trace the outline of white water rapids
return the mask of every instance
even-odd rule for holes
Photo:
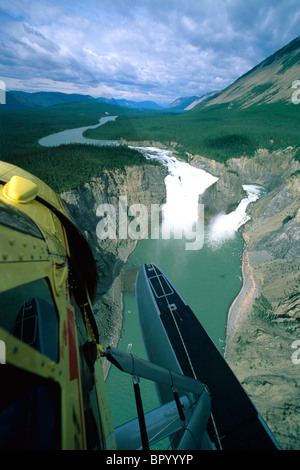
[[[176,159],[170,150],[165,150],[154,147],[138,147],[146,159],[155,159],[161,162],[168,170],[168,174],[165,179],[166,193],[166,202],[162,209],[162,238],[172,238],[172,236],[177,239],[185,238],[190,240],[194,240],[194,243],[186,244],[186,249],[198,249],[203,246],[204,236],[204,211],[199,210],[203,207],[199,203],[199,196],[218,179],[204,170],[193,167],[187,163]]]
[[[190,229],[199,219],[199,196],[210,186],[216,182],[218,178],[201,169],[195,167],[185,162],[177,160],[172,154],[171,150],[165,150],[154,147],[134,147],[142,152],[145,158],[159,160],[168,170],[168,174],[165,179],[166,191],[166,202],[163,208],[163,229],[171,230],[175,233],[179,234],[186,228]],[[252,185],[242,185],[247,195],[240,203],[234,211],[228,214],[219,214],[210,223],[207,234],[207,243],[213,247],[217,247],[228,239],[233,238],[238,229],[247,222],[250,218],[246,211],[247,207],[250,203],[255,201],[260,197],[262,188],[259,186],[251,184]]]
[[[140,151],[146,159],[155,159],[162,163],[168,170],[168,174],[165,179],[166,191],[166,202],[162,211],[163,215],[162,232],[166,234],[173,233],[174,238],[181,238],[183,234],[189,239],[196,234],[194,230],[198,223],[204,225],[203,212],[199,211],[199,196],[218,179],[204,170],[194,167],[186,162],[179,161],[172,155],[172,151],[153,147],[133,147]],[[261,187],[254,185],[243,185],[248,197],[243,199],[235,211],[229,214],[219,214],[211,223],[208,230],[208,243],[214,246],[221,245],[227,238],[232,238],[238,229],[250,218],[246,212],[248,204],[258,199],[261,194]],[[95,128],[100,125],[96,125],[67,130],[39,139],[39,144],[43,146],[55,146],[73,143],[88,143],[92,145],[120,145],[119,141],[96,140],[83,137],[83,131]],[[104,116],[99,121],[101,125],[117,118],[117,116]]]

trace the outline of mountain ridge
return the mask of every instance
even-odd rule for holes
[[[139,102],[130,100],[109,98],[95,98],[89,95],[74,93],[53,92],[47,91],[33,92],[33,93],[15,90],[11,90],[6,93],[6,102],[5,109],[14,110],[39,109],[55,105],[77,102],[101,102],[125,108],[164,111],[164,107],[152,101],[143,101]]]
[[[300,79],[300,36],[299,36],[255,66],[240,77],[234,82],[214,97],[204,104],[204,106],[210,106],[215,104],[234,103],[241,107],[248,107],[254,104],[258,105],[263,103],[267,104],[279,101],[287,102],[291,102],[293,91],[292,87],[293,82]]]
[[[74,93],[70,94],[61,92],[52,92],[44,91],[29,93],[30,92],[18,91],[12,90],[7,92],[6,97],[6,102],[7,106],[11,109],[25,109],[27,108],[38,109],[55,105],[60,104],[64,104],[72,102],[91,102],[95,99],[89,95],[76,94]]]
[[[162,106],[152,101],[142,101],[140,102],[131,100],[110,98],[98,97],[100,98],[96,98],[96,101],[104,102],[108,104],[111,104],[123,107],[127,107],[137,109],[144,109],[158,110],[162,110],[166,109]]]

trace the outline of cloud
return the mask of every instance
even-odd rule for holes
[[[211,90],[224,88],[259,62],[297,36],[300,13],[299,0],[249,0],[217,0],[213,2],[188,0],[99,0],[67,0],[63,3],[58,0],[41,0],[37,2],[26,0],[2,0],[0,14],[2,26],[0,36],[0,77],[20,86],[23,80],[27,87],[37,87],[40,82],[50,86],[99,96],[104,93],[118,98],[149,99],[167,103],[178,97],[204,93]]]
[[[37,29],[25,22],[19,22],[9,19],[3,24],[2,31],[0,38],[0,53],[1,59],[0,70],[0,74],[4,76],[10,76],[27,80],[39,76],[50,80],[65,81],[71,81],[91,83],[95,80],[94,76],[61,46],[46,37]]]

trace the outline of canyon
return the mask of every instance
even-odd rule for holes
[[[240,229],[245,243],[242,262],[243,286],[228,313],[227,332],[225,354],[226,359],[283,449],[300,449],[298,440],[300,417],[299,389],[300,385],[299,365],[292,360],[294,342],[300,339],[300,326],[299,266],[300,262],[299,225],[300,220],[299,197],[300,184],[299,175],[300,163],[294,159],[296,149],[290,148],[273,151],[258,148],[253,158],[242,157],[230,159],[225,164],[197,155],[189,155],[191,165],[203,169],[218,178],[202,195],[199,202],[204,204],[207,223],[220,213],[228,213],[234,209],[245,195],[242,185],[252,183],[260,185],[265,189],[266,194],[246,209],[250,220]],[[149,207],[153,204],[162,204],[166,198],[164,180],[168,171],[163,167],[128,167],[124,170],[105,171],[102,177],[93,179],[77,190],[65,192],[61,194],[72,216],[92,247],[100,275],[98,290],[94,308],[101,344],[117,345],[122,327],[123,312],[122,291],[122,272],[129,255],[136,245],[135,240],[98,240],[96,233],[97,218],[96,211],[100,203],[118,204],[119,195],[126,195],[129,205],[136,203],[144,204]],[[104,362],[104,369],[107,375],[108,367]]]

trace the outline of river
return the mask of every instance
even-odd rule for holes
[[[115,120],[118,116],[105,116],[99,119],[99,123],[93,126],[89,126],[62,131],[42,138],[38,141],[40,145],[47,147],[60,146],[58,145],[77,143],[85,144],[102,145],[116,145],[120,143],[118,141],[98,140],[88,139],[83,136],[84,131],[88,129],[93,129],[105,124],[106,122]]]
[[[225,343],[227,316],[229,308],[242,286],[241,259],[244,244],[238,228],[249,219],[246,210],[249,203],[255,201],[260,195],[261,188],[252,184],[243,186],[247,195],[232,214],[220,214],[205,227],[203,217],[197,230],[191,231],[199,219],[199,197],[217,178],[204,171],[176,159],[171,151],[150,147],[137,147],[145,157],[157,159],[169,170],[165,180],[166,190],[166,201],[163,212],[163,221],[160,234],[165,230],[183,235],[165,239],[161,236],[145,239],[138,242],[137,246],[129,257],[125,268],[128,273],[135,274],[142,264],[149,261],[158,265],[165,273],[190,306],[218,348],[222,353]],[[107,381],[114,427],[128,420],[135,418],[137,414],[131,378],[114,367],[111,367]],[[118,347],[146,359],[146,356],[139,327],[134,292],[124,292],[124,319],[122,333]],[[119,142],[99,141],[83,138],[82,133],[89,128],[94,128],[117,117],[108,116],[100,120],[100,124],[61,132],[44,138],[39,141],[40,145],[53,146],[68,143],[89,143],[97,145],[117,144]],[[159,406],[153,383],[141,380],[141,389],[145,412]],[[188,233],[198,236],[197,244],[193,244],[190,238],[184,237]]]

